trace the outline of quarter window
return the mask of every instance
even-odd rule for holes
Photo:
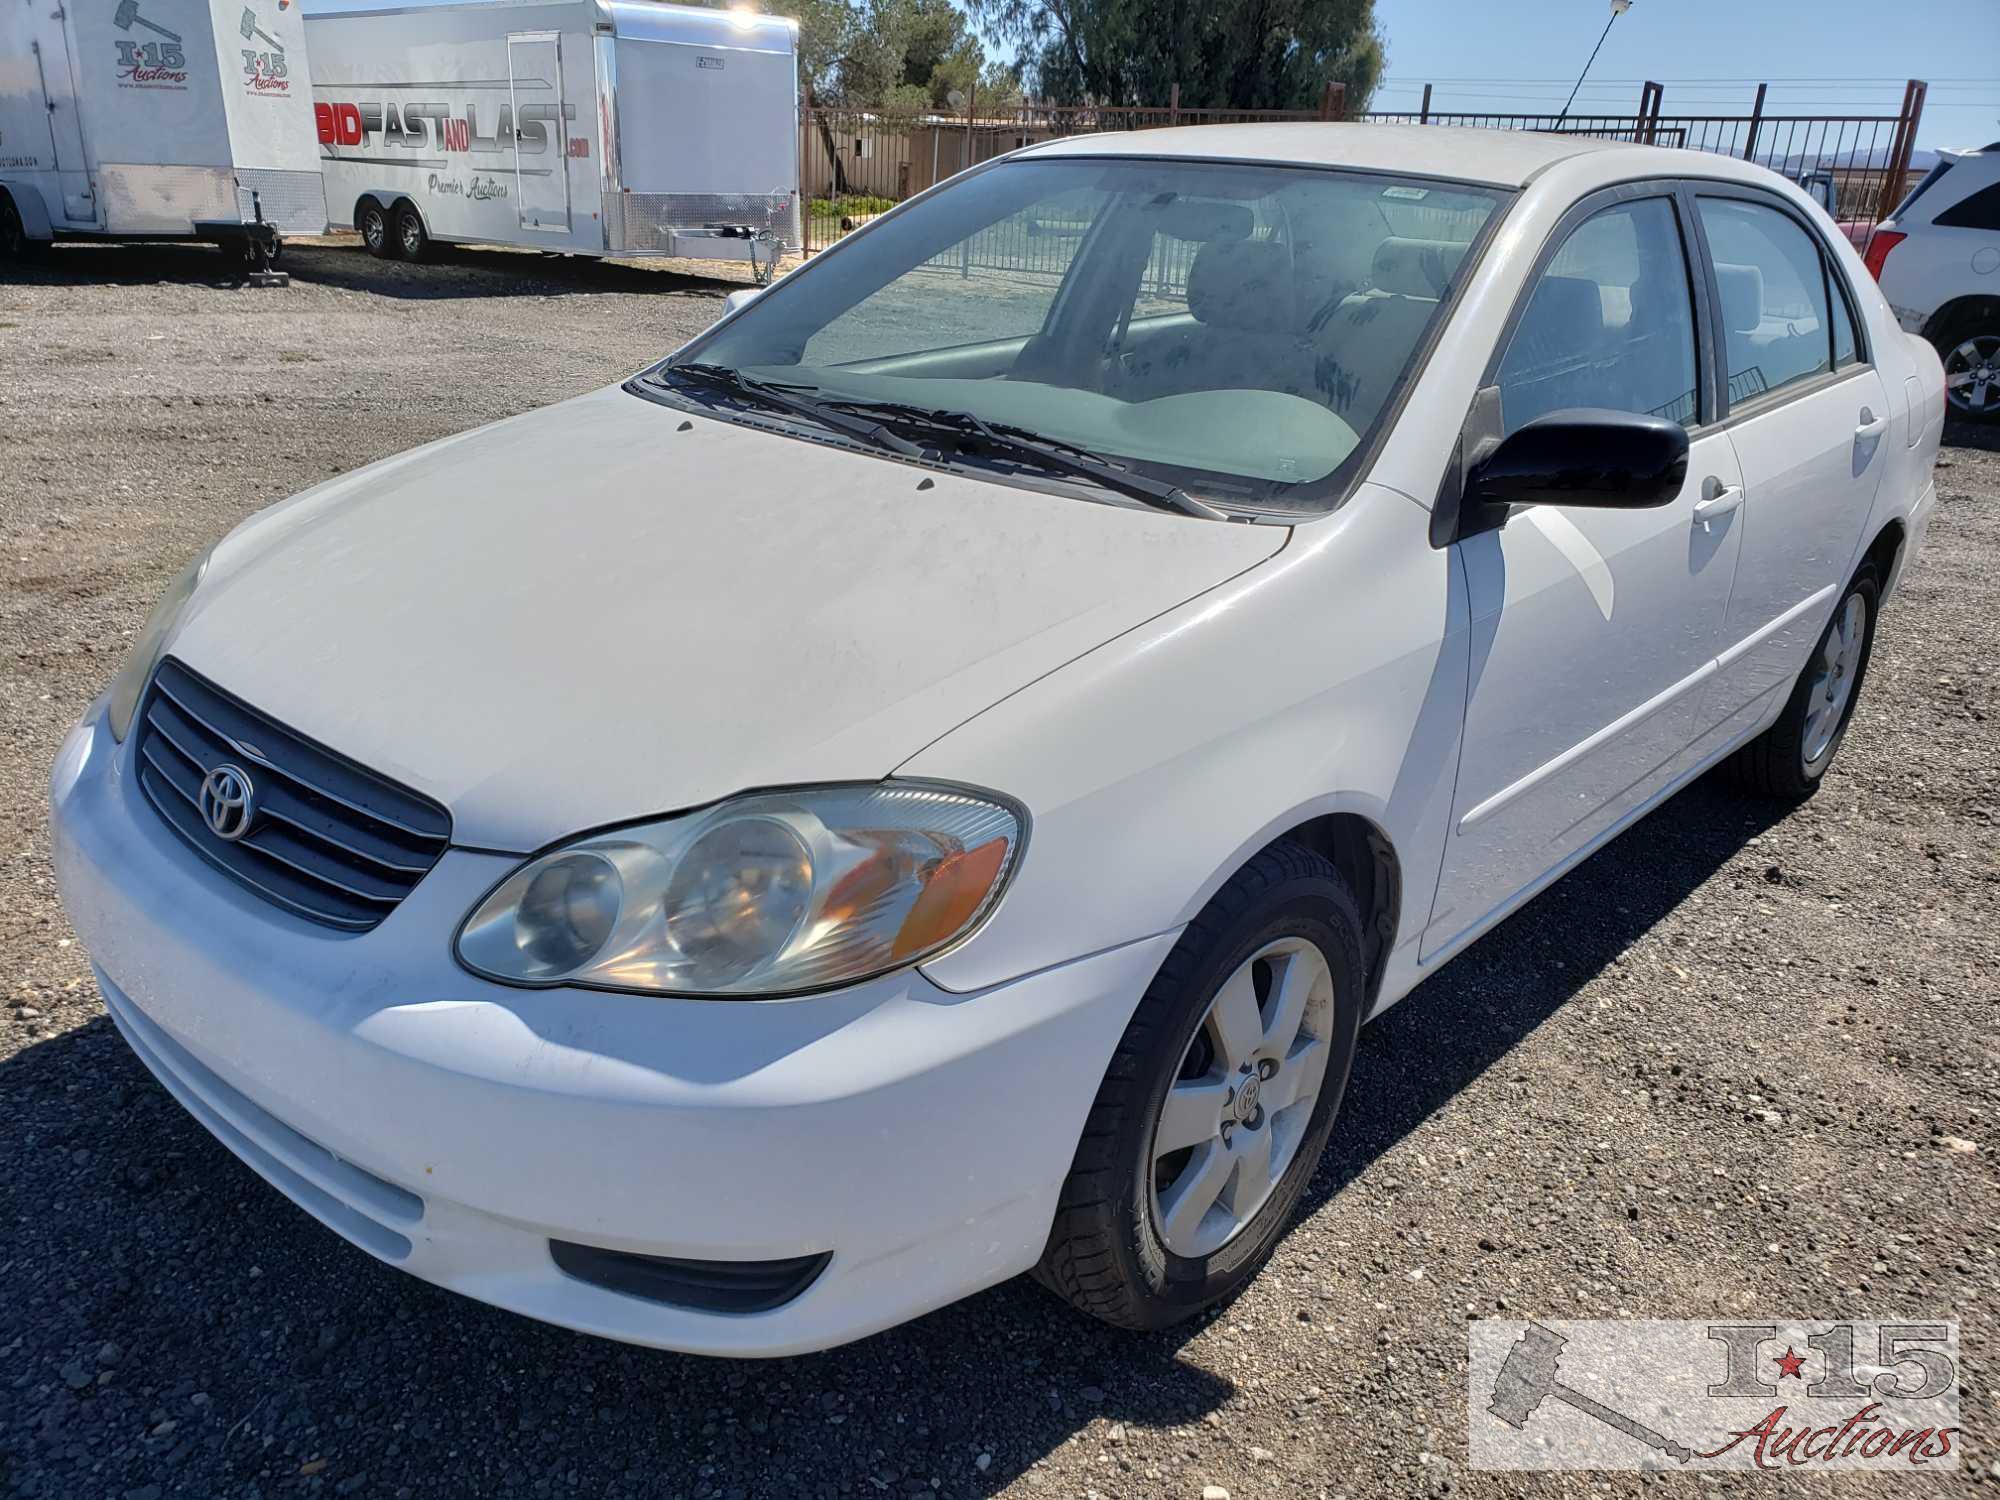
[[[2000,231],[2000,183],[1995,183],[1971,194],[1958,203],[1938,213],[1932,222],[1937,226],[1967,228],[1986,231]]]
[[[1731,403],[1735,406],[1830,371],[1832,346],[1826,284],[1819,247],[1798,223],[1775,209],[1739,200],[1702,197],[1697,199],[1715,270],[1723,324]]]
[[[1694,322],[1685,255],[1673,206],[1665,197],[1623,203],[1597,213],[1573,230],[1538,278],[1527,309],[1512,336],[1499,373],[1504,431],[1510,432],[1540,416],[1565,408],[1594,407],[1661,416],[1692,427],[1698,418]]]

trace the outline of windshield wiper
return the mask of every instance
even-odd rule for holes
[[[1228,520],[1227,513],[1193,496],[1177,485],[1154,479],[1107,460],[1085,448],[1014,425],[990,423],[972,413],[890,401],[866,401],[835,398],[823,404],[858,416],[917,422],[946,432],[975,435],[991,448],[1014,458],[1026,458],[1041,466],[1090,480],[1105,488],[1156,507],[1212,520]]]
[[[721,388],[909,458],[928,458],[931,451],[893,432],[878,422],[850,415],[802,393],[804,388],[765,382],[727,366],[700,361],[666,366],[663,372]]]

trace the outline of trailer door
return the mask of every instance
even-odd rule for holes
[[[98,224],[98,208],[88,172],[78,89],[69,45],[66,7],[57,7],[50,17],[58,24],[42,28],[32,46],[42,100],[48,112],[51,151],[59,176],[65,219],[72,224]]]
[[[508,37],[509,80],[514,132],[516,199],[522,229],[567,233],[570,220],[570,188],[566,157],[567,135],[561,56],[561,37],[559,32],[510,33]]]

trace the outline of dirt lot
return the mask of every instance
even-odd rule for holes
[[[1209,1322],[1142,1339],[1102,1330],[1020,1281],[841,1352],[736,1366],[579,1338],[454,1297],[373,1262],[294,1209],[207,1136],[149,1077],[112,1031],[52,889],[44,777],[63,730],[110,676],[155,593],[190,554],[251,511],[334,471],[614,379],[706,323],[723,288],[660,272],[477,252],[412,270],[321,247],[295,252],[289,291],[231,290],[206,252],[77,249],[0,288],[0,1210],[0,1491],[23,1496],[324,1495],[1019,1495],[1190,1496],[1638,1493],[1634,1475],[1524,1480],[1466,1470],[1465,1322],[1475,1316],[1954,1315],[1963,1321],[1966,1465],[1907,1483],[1793,1479],[1818,1493],[2000,1492],[1995,1339],[2000,1333],[2000,1051],[1996,1028],[2000,444],[1954,433],[1930,546],[1886,620],[1858,722],[1822,796],[1788,817],[1699,785],[1531,905],[1365,1035],[1345,1118],[1295,1229],[1253,1289]],[[1665,1494],[1716,1493],[1683,1476]]]

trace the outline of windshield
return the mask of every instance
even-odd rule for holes
[[[1400,385],[1501,195],[1488,189],[1321,169],[1148,159],[1028,159],[974,173],[879,224],[791,277],[680,356],[680,363],[731,372],[814,401],[875,408],[873,419],[898,425],[880,406],[963,415],[1103,458],[1222,506],[1315,510],[1333,501]]]

